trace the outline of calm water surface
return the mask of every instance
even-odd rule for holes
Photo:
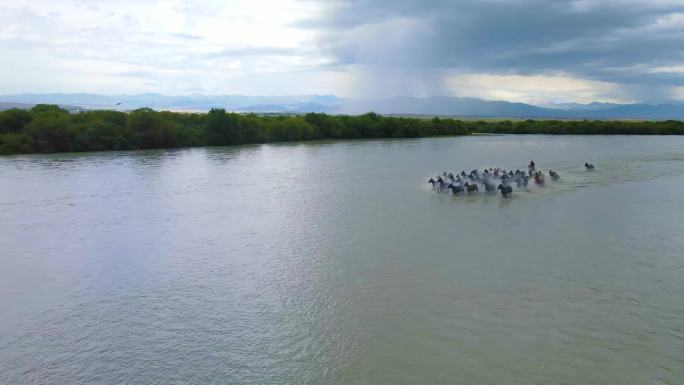
[[[0,157],[0,384],[17,384],[684,384],[684,137],[598,137],[488,136],[479,137],[270,145],[143,152]],[[533,158],[543,170],[558,170],[563,182],[527,192],[516,191],[510,200],[497,196],[455,197],[433,194],[425,181],[438,172],[497,166],[521,169]],[[598,170],[588,173],[581,167],[586,160],[595,163]]]

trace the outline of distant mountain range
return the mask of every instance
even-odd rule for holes
[[[383,114],[409,115],[413,114],[464,117],[570,119],[671,119],[684,120],[684,103],[674,102],[663,104],[628,104],[592,103],[586,104],[568,103],[540,106],[502,101],[491,101],[473,98],[441,97],[418,98],[414,97],[396,97],[369,99],[354,99],[342,98],[331,95],[275,96],[217,95],[193,95],[171,96],[154,94],[118,95],[102,95],[81,93],[75,94],[40,94],[0,95],[0,109],[15,108],[26,108],[39,103],[58,104],[72,111],[83,109],[107,109],[128,110],[143,107],[148,107],[159,110],[204,111],[216,107],[238,112],[283,113],[324,112],[334,114],[359,114],[371,111]]]

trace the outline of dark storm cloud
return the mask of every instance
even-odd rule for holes
[[[413,0],[344,0],[331,3],[319,18],[304,21],[298,25],[320,30],[320,45],[331,53],[339,65],[369,65],[432,69],[454,69],[467,72],[515,73],[520,74],[565,73],[584,78],[622,83],[648,83],[656,86],[684,84],[684,75],[680,71],[655,73],[652,68],[681,65],[684,59],[684,1],[580,1],[532,0],[467,1]]]

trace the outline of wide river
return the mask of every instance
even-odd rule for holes
[[[473,136],[408,140],[322,142],[172,150],[0,157],[0,384],[469,384],[684,385],[684,137],[631,136]],[[440,172],[489,167],[524,168],[533,159],[541,169],[559,171],[562,182],[515,193],[509,200],[496,195],[456,197],[432,192],[426,180]],[[592,173],[583,169],[585,160],[597,165]]]

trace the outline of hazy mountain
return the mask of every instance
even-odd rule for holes
[[[7,102],[0,102],[0,110],[15,109],[13,108],[22,109],[27,109],[31,108],[34,104],[27,103]]]
[[[553,109],[570,110],[579,110],[592,111],[608,109],[618,106],[620,104],[610,103],[593,102],[588,104],[572,103],[554,103],[539,105],[540,107]]]
[[[469,117],[499,117],[522,118],[567,119],[684,119],[684,104],[662,104],[658,105],[640,104],[625,104],[627,105],[599,103],[566,105],[561,108],[545,108],[522,103],[515,103],[500,101],[490,101],[472,98],[435,97],[431,98],[396,97],[391,98],[368,100],[347,100],[341,105],[340,112],[355,114],[372,111],[384,114],[410,114],[449,115]]]
[[[645,104],[629,104],[591,103],[587,104],[567,103],[547,105],[542,107],[526,104],[501,101],[491,101],[473,98],[439,97],[422,98],[412,97],[397,97],[370,99],[349,99],[328,95],[271,96],[219,95],[188,95],[170,96],[155,94],[117,95],[75,94],[29,94],[0,96],[0,109],[15,106],[29,107],[38,103],[46,103],[62,105],[73,111],[79,108],[94,109],[114,109],[127,110],[144,107],[173,110],[204,111],[214,107],[220,107],[230,111],[245,112],[286,113],[318,112],[352,114],[359,114],[371,111],[383,114],[405,114],[446,115],[468,117],[493,117],[561,119],[684,119],[684,104],[676,102],[655,105]]]
[[[29,109],[33,107],[37,103],[8,102],[0,101],[0,111],[10,109]],[[73,112],[78,112],[84,109],[78,106],[61,104],[57,104],[62,108],[68,111]]]
[[[684,105],[680,104],[660,104],[656,105],[644,104],[629,104],[625,105],[616,105],[615,107],[593,111],[569,111],[580,117],[603,119],[656,119],[660,120],[665,119],[684,120]]]
[[[193,110],[204,111],[214,107],[220,107],[228,110],[243,111],[275,112],[284,111],[324,111],[331,112],[339,98],[327,95],[279,96],[209,95],[190,95],[170,96],[150,93],[130,95],[102,95],[80,93],[76,94],[68,94],[55,93],[47,94],[0,95],[0,102],[29,104],[31,105],[41,103],[65,105],[76,105],[90,109],[104,108],[125,110],[146,107],[157,109],[182,110]]]
[[[357,100],[345,100],[340,107],[340,113],[357,114],[372,111],[384,114],[412,114],[445,115],[484,117],[557,117],[557,111],[520,103],[515,103],[500,101],[488,101],[480,99],[470,98],[438,97],[425,98],[407,97],[392,97],[392,98]]]

